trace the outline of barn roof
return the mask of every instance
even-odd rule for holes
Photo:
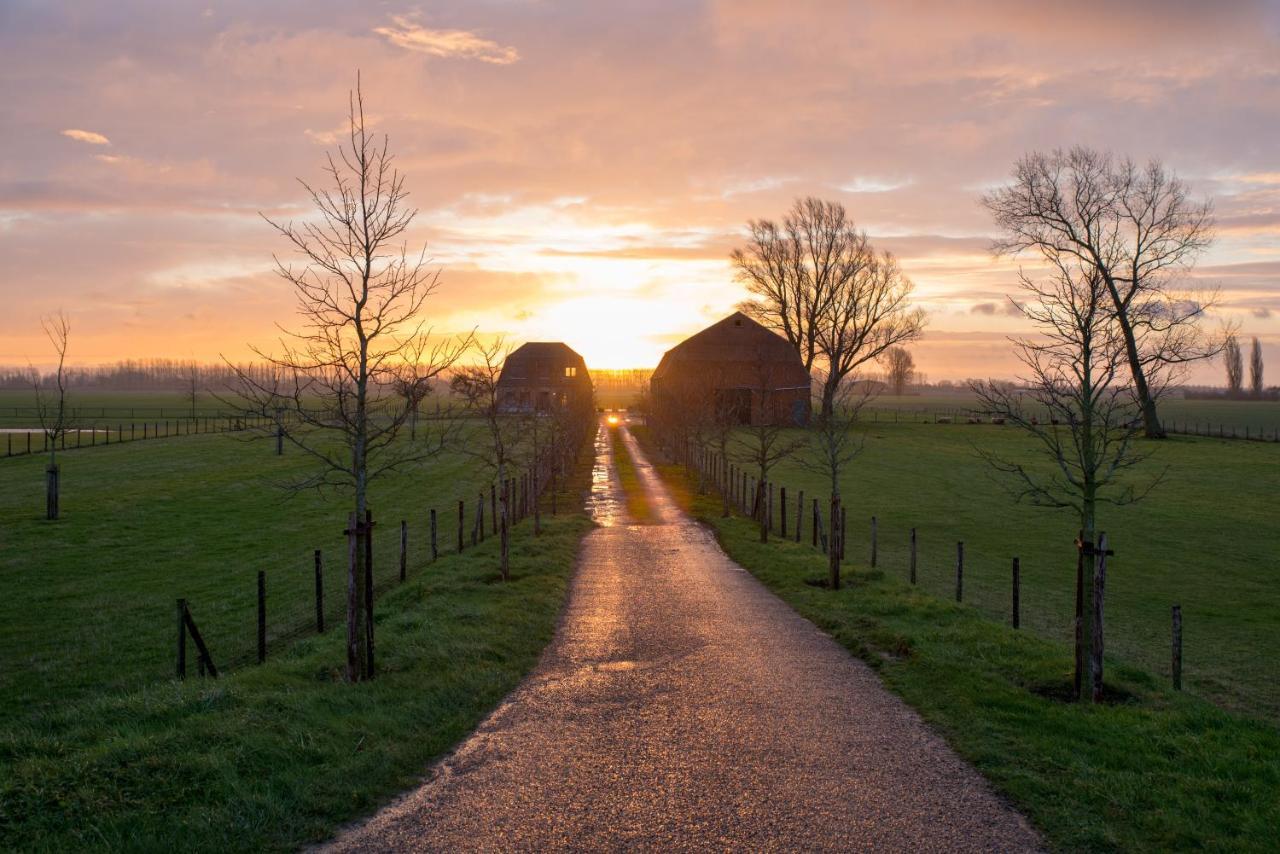
[[[507,357],[507,361],[529,359],[555,359],[559,361],[566,361],[578,364],[584,364],[583,357],[563,342],[527,342],[516,349]]]
[[[734,313],[699,332],[667,351],[653,374],[653,379],[659,381],[682,374],[691,375],[705,371],[720,370],[725,380],[737,385],[753,385],[759,372],[755,369],[763,362],[770,368],[770,383],[776,387],[807,387],[811,380],[796,350],[788,341],[741,312]]]

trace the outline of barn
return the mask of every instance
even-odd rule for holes
[[[593,392],[590,376],[582,356],[562,342],[529,342],[514,350],[505,361],[497,383],[499,410],[510,414],[552,411],[553,407],[566,408],[590,404]]]
[[[651,394],[656,412],[660,417],[664,408],[687,407],[702,401],[715,401],[716,409],[739,423],[752,425],[771,424],[805,425],[811,413],[810,378],[797,351],[787,340],[740,312],[736,312],[676,345],[665,353],[651,379]]]

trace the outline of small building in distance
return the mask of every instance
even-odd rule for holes
[[[740,312],[736,312],[685,340],[666,352],[653,374],[650,387],[655,414],[662,418],[664,410],[712,403],[719,414],[744,425],[781,424],[800,426],[808,423],[811,411],[811,380],[798,353],[787,340]]]
[[[551,412],[555,408],[571,408],[579,406],[590,406],[593,392],[590,376],[582,356],[562,342],[529,342],[514,350],[505,361],[497,383],[499,411],[509,414]]]

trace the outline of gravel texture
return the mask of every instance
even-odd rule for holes
[[[590,503],[603,526],[587,535],[558,634],[534,672],[456,751],[431,769],[423,785],[326,846],[332,851],[696,850],[1021,851],[1041,848],[1037,833],[863,664],[774,596],[722,553],[711,535],[680,512],[625,432],[660,525],[627,524],[605,442],[597,442],[598,465]]]

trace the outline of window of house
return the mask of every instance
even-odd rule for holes
[[[564,370],[564,376],[570,378],[576,377],[576,366],[567,366]]]

